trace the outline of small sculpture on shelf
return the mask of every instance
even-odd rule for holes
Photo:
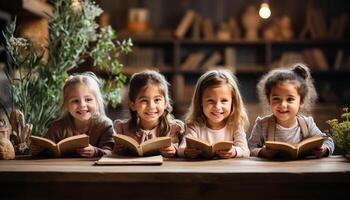
[[[245,29],[245,39],[248,40],[258,40],[258,31],[261,25],[261,20],[258,14],[258,12],[256,8],[252,5],[250,5],[245,11],[243,14],[242,19],[242,23]]]
[[[290,17],[286,16],[282,16],[282,17],[277,19],[272,23],[268,26],[267,26],[263,32],[264,38],[266,40],[272,40],[277,41],[286,40],[290,40],[293,38],[294,34],[292,29],[292,25]]]
[[[14,148],[12,144],[9,139],[9,132],[10,128],[8,127],[6,122],[4,119],[0,119],[0,160],[7,160],[14,159],[15,157],[15,153]]]

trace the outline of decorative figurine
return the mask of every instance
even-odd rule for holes
[[[15,153],[14,148],[12,144],[9,139],[9,128],[8,128],[5,120],[4,119],[0,119],[0,159],[3,160],[7,160],[14,159],[15,157]]]

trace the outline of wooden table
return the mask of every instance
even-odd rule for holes
[[[0,160],[0,199],[22,198],[39,199],[145,199],[235,199],[239,197],[245,199],[338,199],[346,194],[349,198],[350,180],[350,162],[339,156],[334,156],[329,158],[292,161],[267,161],[256,158],[200,161],[189,161],[180,159],[166,160],[161,166],[94,166],[94,159],[83,158],[11,160],[7,161]]]

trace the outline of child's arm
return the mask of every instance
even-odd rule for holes
[[[278,152],[279,151],[269,149],[264,146],[265,147],[261,148],[258,154],[258,157],[267,158],[271,158],[275,156]]]
[[[90,146],[86,147],[77,149],[77,152],[83,157],[94,157],[96,153],[96,148],[90,144],[88,145]]]
[[[163,157],[174,157],[176,154],[178,150],[179,146],[179,136],[183,134],[184,128],[183,122],[179,121],[180,120],[175,120],[174,124],[171,125],[171,129],[168,135],[171,139],[171,146],[162,148],[160,149],[159,150]]]
[[[250,153],[248,146],[246,137],[246,133],[244,132],[243,128],[238,128],[234,133],[233,144],[233,148],[235,148],[236,154],[235,152],[235,157],[249,157]]]
[[[100,134],[101,134],[98,140],[99,141],[94,144],[92,143],[92,145],[96,145],[95,148],[95,155],[93,156],[99,157],[105,155],[111,155],[115,144],[113,137],[114,133],[112,122],[108,119],[109,120],[106,120],[100,124],[98,126],[95,130],[95,134]],[[102,131],[99,133],[98,133],[99,131],[98,130]],[[90,139],[90,144],[92,141]]]
[[[251,132],[250,137],[248,141],[248,145],[250,150],[250,156],[258,157],[260,152],[262,149],[265,143],[265,138],[264,133],[268,130],[263,129],[262,123],[263,123],[261,118],[259,116],[255,121],[254,125]]]
[[[199,132],[199,128],[193,125],[187,125],[185,128],[185,134],[179,146],[178,153],[179,156],[183,157],[194,158],[198,157],[201,153],[201,150],[191,148],[187,148],[187,146],[185,136],[189,135],[194,137],[197,138],[198,138],[198,136],[197,132]]]
[[[176,153],[176,148],[172,145],[168,147],[164,147],[160,149],[159,150],[162,155],[162,156],[170,158],[168,157],[174,157]]]
[[[233,146],[231,149],[227,150],[220,150],[216,152],[216,153],[219,157],[224,159],[233,158],[237,156],[237,152],[235,148]]]
[[[323,136],[327,138],[323,143],[322,147],[318,149],[315,149],[314,154],[316,157],[320,157],[332,155],[333,152],[335,148],[334,146],[334,142],[332,138],[327,136],[327,134],[323,133],[317,126],[312,117],[305,117],[305,120],[308,126],[310,137],[313,136],[318,135]]]
[[[323,144],[321,147],[313,149],[313,154],[318,158],[320,158],[327,155],[328,154],[329,156],[329,153],[327,147]]]

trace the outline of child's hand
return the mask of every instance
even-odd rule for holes
[[[230,147],[232,148],[228,150],[222,150],[216,151],[216,154],[221,158],[226,159],[236,157],[237,153],[235,148],[234,147]]]
[[[127,148],[125,145],[120,144],[116,144],[114,148],[114,153],[116,154],[120,154],[118,155],[123,154],[124,154]]]
[[[185,148],[184,153],[185,157],[191,158],[194,159],[192,158],[197,158],[201,153],[202,151],[198,149],[192,148]]]
[[[83,157],[93,157],[95,154],[95,150],[94,146],[93,146],[89,144],[89,146],[82,148],[77,149],[77,152]]]
[[[259,157],[267,158],[271,158],[275,156],[278,152],[279,151],[269,149],[264,146],[260,151],[259,153]]]
[[[174,157],[176,153],[176,148],[174,146],[170,146],[168,147],[164,147],[159,149],[159,150],[162,155],[162,156],[167,157]]]
[[[322,146],[318,148],[314,148],[313,150],[313,154],[318,158],[320,158],[324,156],[327,152],[328,149],[323,145]]]
[[[32,155],[36,155],[42,152],[43,150],[44,152],[44,148],[43,147],[32,144],[31,147],[31,149]]]

